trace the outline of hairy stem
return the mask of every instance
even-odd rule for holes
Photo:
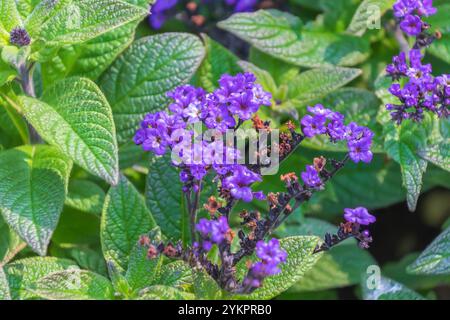
[[[33,66],[29,67],[24,64],[19,69],[21,80],[21,86],[25,94],[31,97],[35,98],[36,96],[33,78],[33,74],[34,68]],[[30,144],[39,144],[44,142],[33,126],[27,121],[27,123],[29,134]]]

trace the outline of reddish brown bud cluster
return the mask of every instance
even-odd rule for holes
[[[320,173],[325,167],[327,163],[327,159],[322,156],[321,157],[315,158],[314,157],[313,163],[315,170]]]
[[[213,196],[211,196],[208,200],[208,201],[204,206],[205,209],[209,212],[211,216],[215,215],[218,209],[222,207],[222,204],[216,200],[217,199]]]
[[[271,131],[270,124],[270,122],[261,120],[258,115],[254,115],[252,119],[251,119],[253,123],[253,128],[256,130],[265,130],[269,132]]]

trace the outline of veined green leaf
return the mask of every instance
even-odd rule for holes
[[[428,161],[438,166],[447,171],[450,171],[450,141],[446,141],[435,145],[431,145],[423,149],[418,151],[419,156]]]
[[[155,281],[160,271],[163,261],[163,257],[160,255],[152,259],[148,259],[148,251],[147,247],[141,245],[136,243],[134,247],[131,250],[129,259],[128,268],[126,272],[125,277],[127,281],[130,286],[134,291],[138,291],[154,284],[162,284]]]
[[[137,299],[142,300],[194,300],[194,295],[190,293],[181,291],[181,290],[172,287],[161,285],[156,285],[145,289],[141,294],[141,296]]]
[[[130,256],[132,250],[136,245],[141,235],[148,233],[153,228],[157,226],[146,206],[144,200],[132,184],[126,178],[122,176],[117,186],[111,188],[106,197],[102,215],[101,228],[101,239],[103,251],[106,261],[112,261],[119,272],[124,272],[127,270]]]
[[[78,210],[94,214],[99,215],[101,214],[105,196],[103,189],[93,182],[85,180],[72,179],[69,184],[68,193],[65,202],[66,205]]]
[[[407,269],[408,273],[419,274],[427,274],[431,275],[446,274],[450,274],[450,228],[448,228],[436,238],[422,253]]]
[[[227,74],[234,75],[240,72],[241,70],[237,63],[238,59],[234,54],[220,44],[213,40],[205,34],[202,34],[202,39],[205,45],[206,51],[206,57],[203,61],[196,74],[194,81],[195,84],[202,87],[208,91],[214,91],[218,86],[218,81],[223,74]]]
[[[374,260],[368,252],[360,248],[355,244],[350,242],[349,244],[342,244],[325,253],[312,269],[305,273],[304,277],[292,287],[289,291],[295,292],[312,291],[316,291],[349,286],[359,283],[362,274],[366,272],[368,266],[376,264]]]
[[[147,10],[120,0],[63,0],[58,2],[50,0],[44,0],[33,11],[26,21],[26,28],[32,37],[43,41],[46,46],[59,46],[78,43],[89,40],[132,21],[142,19],[148,14]]]
[[[24,114],[41,136],[49,143],[58,147],[78,164],[89,172],[104,179],[111,184],[117,184],[119,172],[118,165],[118,151],[115,133],[115,128],[110,107],[104,96],[95,83],[87,79],[81,78],[68,78],[57,83],[45,91],[42,97],[42,101],[28,97],[21,97]]]
[[[225,21],[219,22],[219,27],[232,33],[256,47],[256,48],[281,60],[301,66],[310,67],[317,67],[327,65],[332,65],[351,66],[362,62],[367,58],[369,49],[369,44],[367,40],[349,35],[341,35],[330,33],[318,32],[302,29],[302,24],[300,19],[288,13],[281,12],[276,10],[260,10],[253,13],[238,13],[233,15]]]
[[[147,206],[157,221],[163,234],[174,240],[180,239],[182,234],[182,215],[183,215],[181,203],[182,194],[181,189],[182,187],[177,169],[170,165],[170,156],[165,156],[160,158],[152,157],[150,160],[149,173],[147,177],[146,192],[146,198]]]
[[[38,280],[33,290],[34,293],[43,298],[51,300],[110,300],[114,299],[114,290],[110,281],[105,277],[89,271],[77,269],[70,269],[53,273]]]
[[[3,300],[11,300],[11,296],[9,288],[9,285],[5,274],[3,270],[3,268],[0,264],[0,301]]]
[[[16,5],[15,0],[0,0],[0,44],[5,44],[9,43],[9,32],[16,27],[22,26],[22,20]]]
[[[172,287],[179,288],[183,287],[189,283],[192,283],[192,271],[190,267],[183,261],[176,261],[162,265],[154,281],[155,284],[160,284]]]
[[[251,294],[247,296],[241,296],[241,298],[248,299],[266,300],[275,297],[289,288],[301,279],[316,263],[322,255],[321,253],[317,254],[313,254],[313,250],[319,242],[319,238],[314,236],[297,236],[295,237],[289,237],[280,240],[280,247],[286,251],[288,255],[286,263],[280,265],[281,267],[281,273],[277,275],[269,277],[265,279],[262,287],[256,290]]]
[[[4,265],[10,261],[15,255],[25,248],[26,244],[23,240],[21,240],[17,233],[13,231],[3,219],[0,214],[0,266]]]
[[[102,254],[100,250],[94,250],[89,247],[84,245],[62,244],[59,245],[53,244],[50,250],[50,255],[61,258],[66,258],[74,261],[83,269],[89,270],[104,276],[108,275],[105,261]]]
[[[96,80],[131,43],[134,39],[135,29],[140,21],[134,21],[96,37],[83,43],[62,47],[52,59],[47,63],[42,64],[42,72],[44,84],[51,83],[68,76],[79,76],[86,77],[92,80]],[[124,1],[141,7],[147,9],[149,0],[126,0]]]
[[[123,144],[130,141],[145,114],[151,112],[159,111],[166,108],[169,100],[166,96],[167,92],[182,84],[187,83],[196,71],[204,57],[205,51],[200,39],[194,35],[179,33],[166,33],[140,39],[132,44],[130,48],[116,61],[100,80],[100,86],[111,104],[117,129],[119,143]]]
[[[348,27],[347,32],[356,35],[361,36],[365,33],[367,29],[372,29],[379,28],[378,23],[380,23],[381,15],[391,8],[395,1],[396,0],[364,0],[360,5],[356,11],[350,24]]]
[[[31,291],[38,280],[52,273],[65,270],[69,268],[73,269],[78,268],[73,262],[69,260],[50,257],[32,257],[34,258],[29,258],[18,260],[8,264],[3,267],[8,281],[12,299],[17,300],[31,299],[38,297]]]
[[[223,298],[221,289],[211,276],[207,274],[204,270],[192,270],[193,286],[195,297],[195,299],[200,300],[218,300]]]
[[[359,69],[335,67],[328,67],[326,68],[314,69],[303,72],[291,81],[288,85],[289,90],[288,93],[288,99],[291,100],[290,103],[296,106],[303,106],[309,102],[320,98],[345,85],[353,80],[361,74],[361,70]]]
[[[363,298],[366,300],[425,300],[422,296],[412,290],[397,282],[388,278],[380,276],[379,280],[374,282],[374,288],[369,288],[369,281],[364,277],[361,285],[363,293]]]
[[[50,239],[57,224],[62,210],[67,187],[68,179],[72,165],[70,159],[53,147],[43,146],[26,146],[13,149],[0,153],[0,207],[4,218],[11,228],[20,235],[34,251],[41,255],[45,255]]]

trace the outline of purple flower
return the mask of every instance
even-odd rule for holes
[[[199,233],[202,238],[203,242],[203,250],[208,251],[212,248],[212,244],[216,244],[220,245],[224,241],[226,240],[226,236],[230,228],[228,224],[227,217],[222,216],[215,220],[209,220],[204,218],[200,219],[196,225],[196,229]]]
[[[236,199],[240,199],[246,202],[250,202],[253,198],[253,194],[250,185],[258,181],[262,180],[260,176],[241,165],[237,165],[234,170],[232,175],[224,179],[223,184],[225,188],[229,189],[232,196]]]
[[[394,11],[394,15],[399,18],[401,18],[407,15],[412,13],[417,7],[417,1],[419,0],[398,0],[393,6]]]
[[[274,238],[266,243],[263,241],[258,241],[256,245],[256,256],[266,263],[273,263],[277,264],[280,263],[285,262],[287,257],[287,253],[283,250],[280,247],[279,241]]]
[[[306,171],[301,173],[301,177],[306,186],[312,188],[317,189],[321,189],[323,185],[323,183],[316,169],[311,165],[307,165],[306,167]]]
[[[223,104],[217,107],[213,107],[209,110],[205,120],[205,125],[210,129],[215,129],[221,132],[226,132],[227,129],[233,128],[236,126],[236,122],[228,110],[228,108]]]
[[[416,15],[407,15],[404,19],[400,24],[400,28],[407,34],[411,36],[415,36],[419,35],[422,31],[422,21],[420,17]]]
[[[436,14],[437,10],[437,9],[433,7],[433,0],[420,0],[418,1],[417,2],[417,10],[419,15],[431,16],[432,15]]]
[[[151,14],[149,18],[150,25],[151,25],[153,29],[160,29],[164,24],[167,19],[167,14],[165,13],[177,5],[178,0],[157,0],[155,4],[151,7]]]
[[[20,27],[15,27],[10,33],[10,43],[19,47],[27,46],[31,44],[31,39],[28,33],[25,29]]]
[[[357,223],[361,225],[368,225],[375,222],[376,218],[372,215],[370,214],[366,208],[362,207],[358,207],[354,209],[345,208],[344,211],[345,212],[344,217],[346,221],[354,223]]]
[[[373,154],[371,150],[371,145],[372,141],[369,139],[363,139],[361,140],[357,140],[348,142],[349,154],[350,159],[354,162],[357,163],[361,161],[366,163],[370,163],[371,162],[373,158]]]
[[[325,125],[326,121],[327,120],[325,116],[321,115],[317,115],[313,116],[309,115],[307,115],[301,120],[302,130],[305,135],[306,136],[311,138],[317,135],[320,135],[326,133],[326,129]]]

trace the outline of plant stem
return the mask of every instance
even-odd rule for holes
[[[34,85],[33,76],[34,66],[28,67],[24,64],[19,68],[19,72],[21,77],[21,85],[24,92],[27,96],[35,98],[36,97]],[[33,126],[27,121],[27,128],[28,126],[30,144],[39,144],[43,142],[42,138],[40,136]]]

